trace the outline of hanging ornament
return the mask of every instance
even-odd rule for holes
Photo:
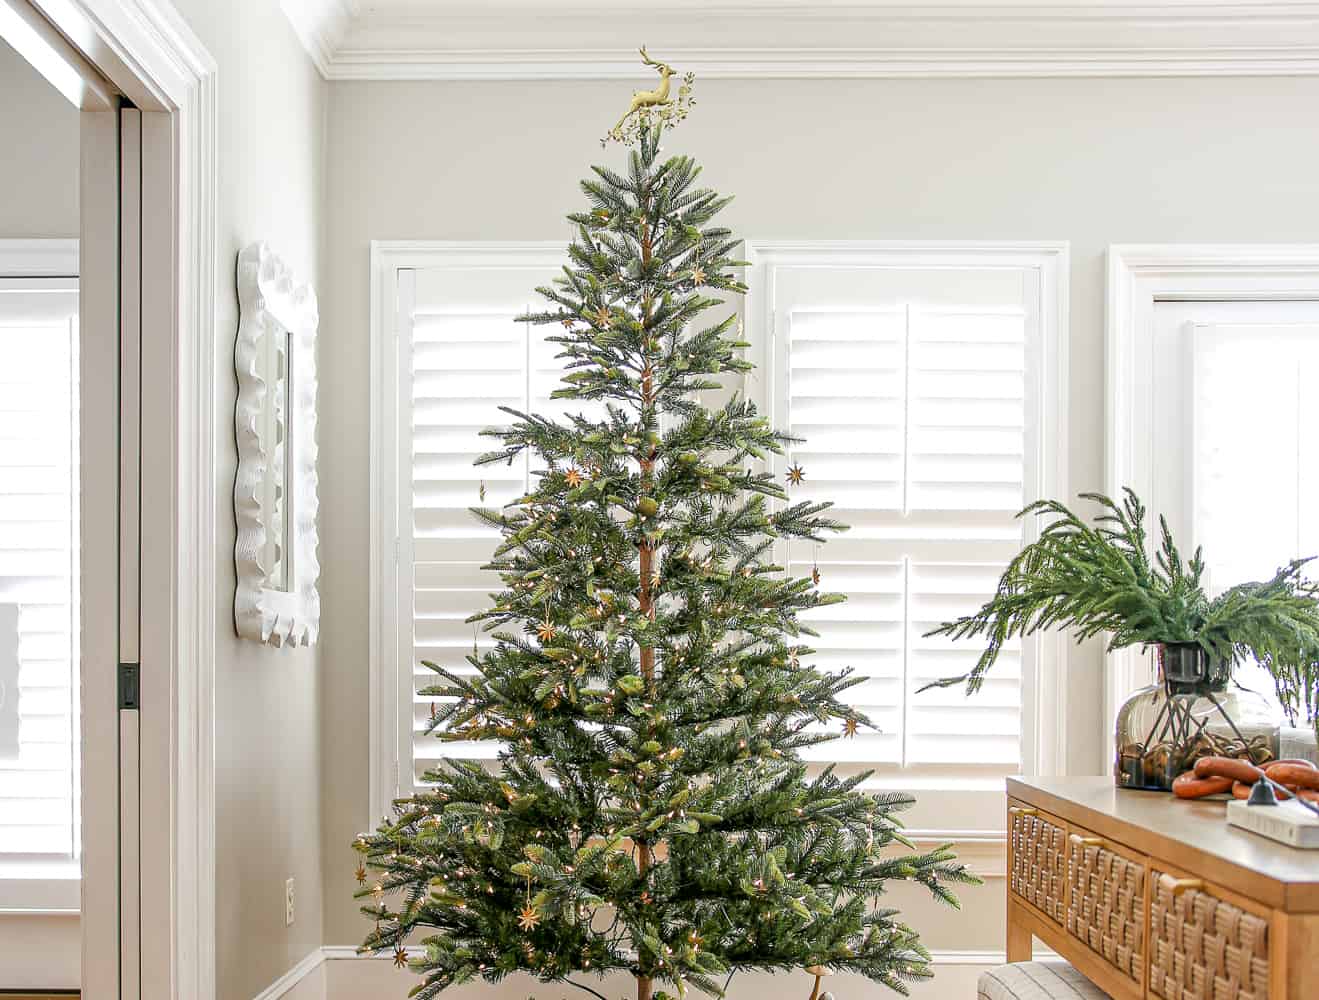
[[[583,481],[582,473],[575,467],[571,467],[565,474],[565,481],[570,488],[577,488]]]
[[[360,860],[355,871],[355,877],[359,885],[364,885],[367,879],[367,871],[364,864]]]
[[[393,963],[396,968],[405,968],[408,964],[408,952],[400,945],[396,945],[393,956]]]
[[[612,316],[611,312],[607,306],[602,305],[592,313],[592,318],[599,327],[606,328],[612,325]]]
[[[519,912],[518,923],[520,928],[525,932],[529,932],[535,929],[541,921],[540,915],[534,906],[529,901]]]
[[[705,284],[707,277],[706,273],[699,262],[692,271],[691,275],[693,284],[699,286]]]
[[[548,606],[546,608],[544,620],[540,624],[537,630],[537,634],[542,643],[547,643],[553,640],[557,633],[556,628],[549,618]]]
[[[564,316],[561,321],[562,325],[567,329],[572,330],[575,321],[574,317]]]
[[[813,565],[811,573],[812,584],[818,587],[821,581],[821,573],[818,564],[818,545],[813,553]]]
[[[481,480],[479,486],[479,499],[483,502],[486,500],[487,490],[484,480]]]
[[[859,724],[857,719],[849,717],[843,722],[843,730],[845,738],[852,738],[856,736],[859,728]]]
[[[805,475],[804,470],[800,464],[794,463],[788,470],[786,474],[786,480],[791,485],[799,485],[804,481]]]

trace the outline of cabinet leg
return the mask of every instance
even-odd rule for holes
[[[1009,909],[1007,925],[1006,948],[1006,958],[1009,963],[1026,962],[1032,960],[1033,950],[1033,938],[1030,930],[1015,920],[1011,909]]]

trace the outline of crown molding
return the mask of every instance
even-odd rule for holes
[[[640,40],[674,64],[706,78],[920,78],[1319,75],[1319,2],[1278,0],[1119,2],[1112,0],[1029,0],[1012,4],[967,0],[930,4],[876,0],[809,5],[768,0],[729,0],[703,8],[681,3],[658,10],[629,3],[586,9],[579,0],[548,7],[510,0],[497,7],[468,0],[424,7],[401,0],[386,0],[358,8],[357,0],[280,0],[320,70],[330,80],[534,80],[649,79],[634,51]]]
[[[333,78],[333,64],[338,48],[343,42],[354,20],[360,13],[359,0],[280,0],[280,6],[305,49],[322,75],[328,79]]]

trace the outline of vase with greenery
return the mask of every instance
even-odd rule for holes
[[[1018,514],[1043,518],[1038,538],[1023,549],[1002,574],[993,597],[974,613],[943,624],[928,634],[986,640],[986,648],[968,674],[937,681],[935,687],[965,683],[968,694],[976,693],[1006,643],[1048,628],[1070,628],[1078,641],[1107,635],[1109,651],[1138,646],[1156,647],[1163,670],[1156,696],[1164,699],[1151,718],[1151,733],[1118,746],[1119,781],[1123,770],[1122,753],[1152,754],[1155,747],[1166,741],[1157,762],[1147,759],[1140,784],[1166,787],[1177,772],[1202,753],[1224,750],[1225,745],[1212,739],[1218,725],[1203,709],[1205,702],[1219,706],[1213,717],[1225,721],[1242,756],[1261,756],[1259,741],[1245,735],[1223,698],[1234,668],[1253,659],[1271,674],[1280,703],[1294,724],[1302,718],[1319,731],[1319,588],[1302,574],[1308,559],[1291,559],[1266,581],[1241,583],[1210,599],[1204,585],[1204,563],[1199,549],[1185,560],[1164,519],[1160,517],[1158,546],[1151,558],[1145,507],[1129,488],[1120,503],[1098,492],[1080,495],[1100,508],[1090,523],[1057,500],[1040,500]]]

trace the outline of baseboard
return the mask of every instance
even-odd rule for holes
[[[392,960],[390,953],[362,954],[352,945],[328,945],[315,949],[254,998],[254,1000],[279,1000],[325,964],[349,961],[356,962],[388,962]],[[932,963],[937,966],[954,967],[989,968],[1006,962],[1005,952],[999,950],[931,950]],[[1035,958],[1046,959],[1057,957],[1050,953],[1038,951]]]
[[[316,948],[255,997],[254,1000],[278,1000],[290,991],[322,965],[325,960],[325,948]]]

